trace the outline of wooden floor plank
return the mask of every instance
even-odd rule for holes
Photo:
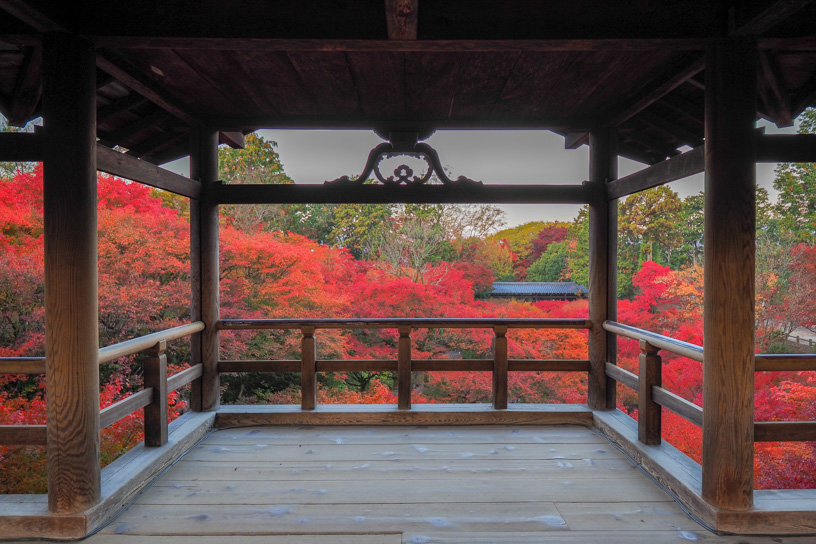
[[[711,544],[813,544],[813,537],[781,538],[735,536],[728,537],[718,536],[704,531],[671,530],[667,531],[641,532],[623,531],[618,532],[592,531],[574,531],[555,533],[525,532],[487,532],[450,534],[437,532],[406,532],[402,540],[406,544],[688,544],[692,543]]]

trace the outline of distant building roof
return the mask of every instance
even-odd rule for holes
[[[494,282],[491,295],[498,296],[585,296],[588,292],[587,288],[574,282]]]

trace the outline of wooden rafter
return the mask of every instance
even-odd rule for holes
[[[793,126],[793,117],[791,113],[790,101],[783,87],[780,83],[781,77],[775,60],[768,51],[760,51],[758,77],[759,81],[758,90],[761,101],[765,104],[766,112],[772,121],[780,127]]]
[[[42,56],[42,47],[36,46],[27,49],[23,62],[16,79],[10,103],[10,109],[8,117],[9,125],[21,127],[34,117],[42,94],[42,78],[41,74]]]
[[[31,3],[24,0],[0,0],[0,8],[30,26],[38,32],[66,31],[65,28],[40,10],[36,9]]]
[[[681,154],[682,153],[668,144],[663,143],[643,134],[637,130],[629,129],[621,132],[623,137],[644,147],[650,150],[662,158],[671,157]]]
[[[702,137],[685,128],[680,126],[673,122],[669,121],[664,118],[649,111],[644,111],[639,114],[638,119],[658,130],[667,134],[673,137],[684,144],[688,145],[692,147],[697,147],[703,143]]]
[[[112,147],[120,144],[150,127],[161,123],[170,117],[170,114],[164,110],[160,109],[139,119],[117,130],[101,136],[100,143]]]
[[[150,101],[137,93],[132,93],[97,109],[97,123],[101,124],[122,113],[133,109]]]
[[[812,3],[813,0],[777,0],[761,12],[731,31],[731,34],[735,36],[754,36],[761,35],[775,26],[789,18],[802,8]]]
[[[386,19],[388,36],[389,40],[416,40],[418,31],[418,0],[385,0]]]
[[[607,124],[611,126],[618,126],[630,119],[649,106],[662,98],[692,77],[703,70],[705,62],[703,57],[699,57],[690,63],[670,77],[659,77],[655,79],[656,83],[642,92],[635,100],[626,107],[622,108],[618,113],[608,120]]]
[[[97,67],[113,76],[123,84],[151,101],[183,122],[191,126],[199,126],[203,124],[196,115],[166,96],[159,88],[125,60],[110,52],[97,53]]]
[[[243,149],[245,146],[245,137],[243,132],[237,131],[223,131],[219,133],[219,143],[225,144],[234,149]]]
[[[128,150],[127,154],[131,156],[140,157],[146,156],[185,135],[181,132],[173,131],[167,131]]]

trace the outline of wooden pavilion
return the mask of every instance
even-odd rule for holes
[[[212,425],[295,423],[367,424],[578,423],[596,427],[615,441],[713,528],[740,533],[816,533],[816,492],[754,492],[754,442],[816,440],[816,422],[754,423],[754,372],[780,370],[816,370],[815,357],[754,355],[755,162],[816,161],[814,135],[764,135],[755,128],[759,117],[787,127],[806,107],[816,105],[816,1],[680,0],[490,2],[483,0],[319,0],[315,2],[192,1],[132,2],[0,0],[0,111],[16,126],[42,115],[42,131],[0,134],[0,161],[43,161],[45,210],[46,357],[0,361],[0,372],[47,374],[48,426],[0,427],[0,443],[47,445],[49,490],[46,504],[6,500],[0,513],[0,535],[74,537],[90,532]],[[218,205],[229,203],[294,203],[298,202],[525,202],[589,204],[591,238],[588,320],[467,322],[419,320],[255,322],[219,319]],[[581,185],[495,187],[451,180],[443,185],[338,183],[324,186],[232,186],[218,182],[218,143],[240,147],[249,130],[272,128],[376,129],[393,151],[415,152],[432,130],[449,128],[538,129],[563,133],[568,148],[590,144],[589,180]],[[185,196],[191,203],[192,323],[103,349],[98,346],[96,184],[98,169]],[[705,342],[702,348],[616,323],[616,217],[619,198],[705,170]],[[360,413],[315,410],[315,372],[360,367],[360,361],[315,361],[316,328],[387,326],[400,330],[399,359],[366,364],[398,372],[400,401],[397,407]],[[495,332],[494,359],[467,362],[471,369],[494,372],[494,405],[480,410],[410,410],[411,370],[452,370],[443,363],[411,359],[410,332],[417,327],[491,327]],[[272,370],[301,371],[304,401],[299,410],[219,408],[219,372]],[[507,408],[507,373],[528,370],[588,372],[588,406]],[[508,361],[505,335],[514,327],[568,327],[589,329],[588,361]],[[303,334],[301,361],[219,361],[219,329],[298,328]],[[100,413],[98,365],[145,349],[151,353],[142,392]],[[144,406],[147,446],[106,472],[99,470],[99,429]],[[659,349],[704,361],[704,410],[661,388]],[[682,459],[660,438],[661,409],[668,409],[703,427],[703,466]],[[193,413],[167,433],[165,392],[193,382]],[[193,335],[193,368],[168,378],[163,353],[165,342]],[[639,376],[616,367],[617,335],[640,340],[643,352]],[[639,389],[640,421],[635,423],[614,409],[618,385]],[[618,155],[651,165],[642,171],[618,180]],[[189,154],[189,179],[155,166]]]

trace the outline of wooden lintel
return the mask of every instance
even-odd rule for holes
[[[655,78],[657,84],[641,93],[634,101],[611,118],[607,124],[610,126],[618,126],[636,115],[647,107],[660,99],[703,70],[705,66],[704,58],[701,56],[696,58],[682,69],[675,72],[671,77],[659,77]]]
[[[5,133],[0,133],[0,161],[21,162],[39,162],[43,160],[43,137],[41,132],[9,132]]]
[[[10,105],[8,120],[9,124],[13,126],[23,127],[34,117],[42,95],[42,79],[41,75],[42,55],[42,47],[37,46],[28,49],[16,79]]]
[[[762,34],[794,15],[797,11],[811,3],[814,0],[777,0],[762,11],[736,28],[731,31],[731,35],[736,36],[757,36]]]
[[[418,0],[385,0],[386,22],[388,36],[389,40],[417,40],[418,16]]]
[[[577,149],[583,145],[587,144],[589,140],[589,132],[567,132],[564,137],[565,137],[565,149]]]
[[[793,118],[791,111],[789,98],[780,82],[780,74],[775,60],[768,51],[761,51],[759,55],[758,88],[760,98],[765,105],[769,118],[779,127],[793,126]]]
[[[167,119],[170,115],[167,111],[160,109],[138,119],[131,123],[117,130],[101,136],[100,143],[111,147],[118,145],[150,127],[160,123]]]
[[[775,134],[771,135],[761,135],[757,137],[757,162],[816,162],[816,134]]]
[[[219,133],[219,144],[225,144],[234,149],[244,149],[245,145],[245,135],[239,131],[223,131]]]
[[[660,131],[670,135],[683,143],[692,147],[696,147],[703,144],[702,135],[698,135],[689,130],[648,111],[643,111],[638,115],[638,119]]]
[[[703,172],[705,168],[705,156],[704,149],[702,146],[662,162],[657,163],[645,169],[611,182],[607,186],[607,199],[621,198],[644,190],[653,187]]]
[[[445,185],[401,186],[364,185],[234,185],[217,184],[214,189],[214,197],[219,204],[277,203],[282,204],[307,203],[511,203],[547,203],[584,204],[589,202],[589,191],[585,186],[573,185],[548,185],[544,186],[510,185],[491,185],[458,187]]]
[[[200,184],[186,177],[174,173],[149,163],[116,151],[97,143],[97,166],[98,170],[117,176],[135,181],[177,194],[196,199],[200,198],[201,190]]]
[[[169,98],[143,75],[125,60],[116,56],[110,52],[97,55],[97,65],[100,69],[113,76],[123,84],[151,101],[183,122],[191,126],[201,126],[201,122],[195,115]]]

